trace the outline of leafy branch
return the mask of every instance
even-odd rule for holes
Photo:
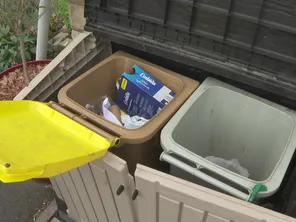
[[[0,24],[10,28],[14,35],[19,38],[20,48],[23,67],[23,71],[24,71],[27,84],[31,81],[28,73],[28,69],[27,65],[25,47],[25,35],[29,30],[29,25],[24,22],[27,21],[32,21],[37,18],[35,13],[38,8],[38,0],[0,0]]]
[[[10,27],[0,25],[0,72],[1,72],[7,69],[12,66],[12,65],[21,63],[22,61],[20,50],[20,45],[19,38],[15,35],[12,32]],[[24,37],[25,47],[25,53],[26,59],[30,61],[31,60],[33,59],[36,53],[36,36],[31,33],[25,33]]]

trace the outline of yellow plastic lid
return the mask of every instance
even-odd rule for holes
[[[30,101],[4,101],[0,103],[0,180],[4,182],[18,182],[34,178],[44,178],[54,176],[85,164],[103,156],[109,148],[113,146],[118,142],[118,138],[112,139],[105,138],[51,108],[48,104]]]

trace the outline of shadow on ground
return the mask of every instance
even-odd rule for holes
[[[43,209],[46,205],[54,199],[54,192],[50,186],[31,180],[24,182],[20,183],[16,183],[6,184],[0,182],[0,222],[33,222],[33,217],[38,211]]]

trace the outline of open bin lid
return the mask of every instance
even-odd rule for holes
[[[296,60],[296,1],[266,1],[262,0],[252,1],[235,0],[231,1],[212,0],[204,1],[169,1],[151,0],[147,1],[141,0],[120,1],[108,0],[84,0],[86,22],[85,29],[116,43],[139,50],[142,57],[146,53],[158,56],[154,59],[159,63],[161,57],[188,65],[188,71],[193,70],[192,74],[198,77],[196,69],[201,69],[220,76],[276,94],[295,100],[296,92],[296,78],[295,74]]]
[[[51,107],[50,104],[30,101],[4,101],[0,103],[0,120],[2,128],[0,132],[0,180],[4,182],[18,182],[34,178],[40,178],[51,177],[80,166],[103,156],[109,148],[115,145],[119,142],[118,138],[111,136],[100,135],[59,112]]]

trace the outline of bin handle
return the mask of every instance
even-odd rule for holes
[[[246,194],[241,191],[234,188],[212,177],[211,177],[197,169],[190,166],[164,152],[160,155],[160,160],[162,160],[171,164],[195,176],[219,188],[227,192],[232,195],[237,197],[248,202],[250,195]]]
[[[74,114],[68,110],[56,103],[51,101],[50,103],[49,101],[49,106],[55,110],[59,112],[73,120],[89,129],[107,139],[111,141],[112,141],[112,146],[116,146],[119,145],[120,141],[119,138],[106,132],[103,130],[95,126],[82,118],[76,114]]]

